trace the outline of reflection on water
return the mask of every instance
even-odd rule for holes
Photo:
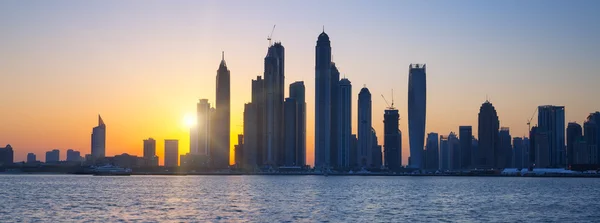
[[[243,221],[262,222],[285,221],[332,221],[355,222],[388,221],[399,222],[420,221],[541,222],[572,222],[597,221],[600,217],[600,204],[597,200],[600,196],[600,179],[537,178],[469,177],[358,177],[354,176],[334,177],[310,176],[150,176],[108,177],[65,175],[0,175],[0,221],[43,221],[47,222],[84,221],[186,221]]]

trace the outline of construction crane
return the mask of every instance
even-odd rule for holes
[[[394,105],[393,92],[393,88],[392,91],[392,101],[391,106],[385,98],[383,94],[381,94],[382,97],[388,106],[387,109],[393,110],[394,109],[395,109]]]
[[[275,29],[276,25],[274,25],[270,34],[267,38],[267,39],[269,42],[269,46],[271,46],[272,42],[271,43],[273,33]]]
[[[538,109],[538,107],[536,107],[536,108],[531,116],[528,120],[527,122],[528,128],[528,133],[531,132],[531,122],[535,115]]]

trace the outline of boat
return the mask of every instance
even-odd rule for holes
[[[131,169],[127,168],[123,168],[116,166],[109,165],[93,168],[92,171],[94,176],[130,176],[131,172]]]

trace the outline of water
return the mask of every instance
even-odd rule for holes
[[[113,177],[67,175],[0,175],[0,222],[34,221],[55,222],[89,221],[108,222],[122,221],[135,222],[307,222],[474,222],[596,222],[600,220],[600,179],[562,178],[448,177],[430,177],[284,176],[147,176]]]

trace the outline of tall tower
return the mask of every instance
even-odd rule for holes
[[[426,118],[426,64],[411,64],[409,67],[408,106],[408,115],[409,137],[410,150],[409,167],[418,169],[423,168],[422,162],[423,160],[423,153],[425,132]]]
[[[371,152],[371,144],[370,140],[372,124],[372,107],[371,94],[368,88],[364,87],[360,91],[358,98],[358,143],[357,160],[353,162],[355,162],[360,166],[370,166],[372,161]]]
[[[211,146],[210,138],[211,140],[210,131],[211,112],[210,104],[207,99],[200,99],[197,105],[197,124],[196,129],[197,135],[197,149],[196,153],[198,154],[205,155],[210,157],[210,144]]]
[[[178,165],[179,152],[178,149],[178,140],[172,140],[166,139],[164,142],[164,166],[167,167],[177,167]]]
[[[384,111],[384,153],[385,165],[388,169],[393,170],[397,170],[402,166],[401,163],[402,158],[401,155],[401,133],[399,129],[399,116],[398,109],[390,108]]]
[[[439,148],[438,133],[430,132],[427,137],[426,150],[426,156],[425,169],[432,170],[438,170],[439,168]]]
[[[297,159],[297,138],[298,112],[297,101],[293,98],[286,98],[284,104],[284,166],[295,166]]]
[[[331,105],[330,115],[331,125],[330,144],[331,142],[330,151],[331,166],[337,167],[340,166],[339,155],[341,149],[339,144],[340,142],[341,133],[339,132],[341,127],[340,118],[341,113],[340,112],[340,73],[333,61],[331,64],[331,85],[330,89]]]
[[[305,90],[304,81],[298,81],[291,84],[289,88],[289,97],[294,98],[297,104],[297,123],[296,138],[297,142],[296,149],[297,147],[296,161],[297,166],[306,166],[306,109]]]
[[[337,154],[337,166],[343,168],[350,168],[350,149],[351,145],[352,125],[352,87],[351,83],[348,79],[344,78],[339,81],[339,98],[338,103],[339,115],[332,117],[337,119],[337,124],[338,128],[337,135],[338,133]]]
[[[100,115],[98,115],[98,126],[94,127],[93,130],[91,137],[91,154],[94,159],[100,159],[105,157],[106,130],[106,126],[102,119]]]
[[[269,47],[268,52],[264,60],[264,88],[266,100],[265,106],[266,122],[266,164],[275,166],[279,165],[283,165],[284,159],[284,143],[283,130],[284,124],[283,120],[284,98],[284,66],[284,48],[278,41],[275,44]]]
[[[460,151],[460,169],[469,169],[471,166],[472,141],[472,126],[460,126],[459,129]]]
[[[495,168],[496,166],[495,162],[496,154],[499,144],[499,121],[497,113],[493,105],[489,101],[485,101],[480,108],[478,120],[478,140],[479,138],[477,154],[478,152],[478,159],[475,165],[481,168]]]
[[[210,137],[214,140],[212,151],[215,153],[211,154],[213,158],[213,164],[215,168],[226,168],[229,166],[230,146],[230,72],[227,67],[224,58],[224,54],[223,54],[216,77],[216,99],[215,127],[215,135]]]
[[[265,106],[266,102],[265,87],[265,80],[261,76],[257,76],[257,80],[252,80],[252,106],[250,114],[251,118],[256,120],[253,121],[257,124],[253,126],[244,126],[245,129],[251,130],[255,132],[256,142],[255,141],[256,151],[256,165],[261,166],[266,163],[266,151],[265,147],[266,143],[266,113]],[[248,141],[248,138],[245,140]],[[248,135],[245,137],[249,137]]]
[[[566,132],[567,134],[566,139],[567,155],[566,153],[567,159],[567,166],[569,166],[573,164],[575,164],[575,150],[576,144],[583,136],[583,130],[581,125],[575,122],[569,122],[567,128]]]
[[[543,133],[547,134],[549,151],[548,152],[550,159],[550,166],[555,167],[564,167],[566,162],[564,149],[565,143],[565,111],[564,106],[558,106],[547,105],[543,106],[538,106],[538,133]]]
[[[318,37],[316,48],[315,85],[315,151],[315,167],[319,168],[326,167],[330,167],[331,163],[330,151],[331,143],[331,77],[331,49],[329,37],[324,31]]]

